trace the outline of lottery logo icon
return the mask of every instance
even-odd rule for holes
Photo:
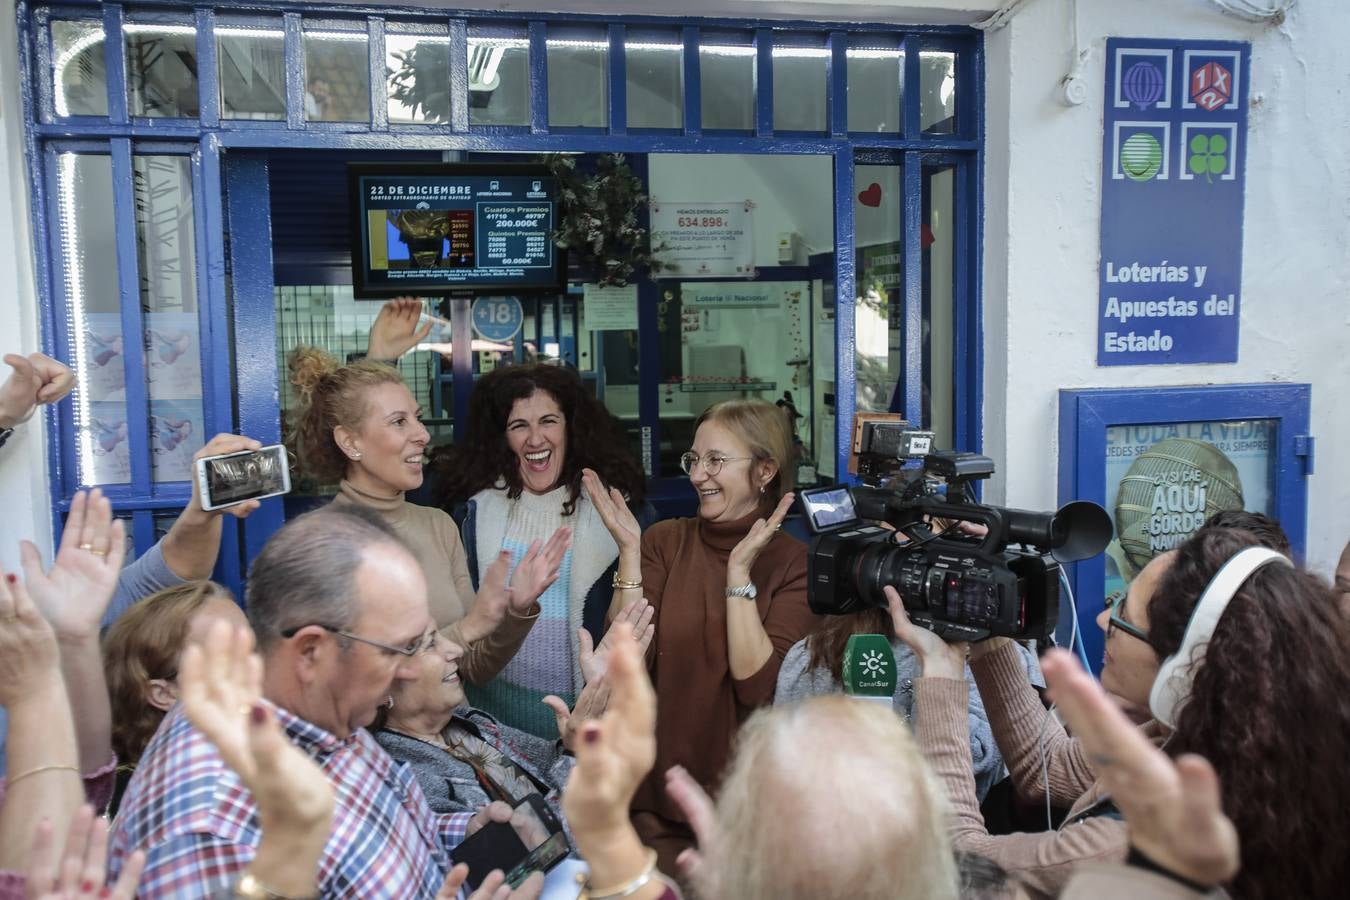
[[[1125,139],[1120,150],[1120,167],[1126,176],[1133,180],[1141,182],[1152,180],[1160,171],[1162,162],[1162,148],[1156,137],[1146,132],[1138,132]]]
[[[1153,62],[1143,61],[1130,66],[1123,79],[1123,91],[1125,98],[1141,110],[1145,109],[1157,102],[1162,97],[1165,87],[1165,79],[1158,67]]]
[[[1225,106],[1231,99],[1233,78],[1230,71],[1219,63],[1211,61],[1196,68],[1190,73],[1190,95],[1193,102],[1202,109],[1213,112]]]

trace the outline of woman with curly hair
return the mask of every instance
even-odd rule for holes
[[[135,603],[109,628],[102,645],[103,664],[112,713],[112,743],[120,764],[109,814],[115,814],[122,795],[141,756],[167,712],[179,700],[178,669],[181,652],[190,643],[202,641],[213,623],[219,619],[246,628],[247,621],[228,588],[211,581],[191,581],[156,592]]]
[[[419,563],[427,582],[430,611],[439,630],[466,651],[460,666],[467,681],[482,684],[492,679],[515,654],[538,617],[537,599],[558,577],[570,533],[564,528],[546,532],[519,548],[515,570],[507,584],[510,554],[498,547],[486,558],[492,572],[479,585],[472,583],[467,560],[455,523],[443,511],[409,503],[404,494],[421,487],[429,433],[420,420],[421,410],[396,369],[382,362],[363,360],[343,366],[320,348],[299,347],[289,357],[290,378],[299,400],[289,437],[299,468],[326,484],[339,483],[338,504],[356,504],[376,511],[407,545]]]
[[[502,548],[516,552],[559,528],[571,528],[574,540],[561,561],[561,575],[540,598],[541,616],[517,654],[492,684],[468,689],[471,702],[508,725],[550,739],[558,737],[554,717],[542,700],[552,693],[571,706],[588,678],[582,667],[594,643],[604,634],[619,554],[618,547],[581,486],[583,468],[594,469],[609,486],[621,492],[640,521],[653,521],[656,513],[643,503],[644,473],[625,448],[625,438],[617,421],[585,387],[575,371],[554,365],[530,364],[499,368],[479,379],[470,398],[466,439],[440,452],[434,463],[439,479],[439,502],[458,520],[474,583],[484,578],[486,566]]]
[[[1242,528],[1206,526],[1174,550],[1156,556],[1132,582],[1125,600],[1110,604],[1097,621],[1107,633],[1101,686],[1128,704],[1152,710],[1155,718],[1140,727],[1170,754],[1198,753],[1210,760],[1219,776],[1224,809],[1241,837],[1242,869],[1227,889],[1242,898],[1339,896],[1350,877],[1350,771],[1344,766],[1345,736],[1350,733],[1350,622],[1338,612],[1331,589]],[[1016,875],[1035,897],[1057,896],[1074,867],[1089,861],[1122,862],[1132,853],[1127,828],[1097,775],[1113,759],[1088,755],[1041,706],[1014,651],[1003,638],[970,646],[971,665],[1000,748],[1020,795],[1070,807],[1067,820],[1057,831],[991,836],[985,831],[974,793],[965,716],[965,644],[950,644],[909,622],[898,593],[887,587],[897,635],[919,654],[924,674],[915,683],[919,743],[946,786],[953,809],[953,838],[956,849],[986,856]],[[1159,670],[1175,654],[1179,665]]]

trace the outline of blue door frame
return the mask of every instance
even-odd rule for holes
[[[123,333],[138,336],[141,323],[131,171],[135,154],[162,153],[190,156],[192,163],[206,432],[243,430],[266,441],[279,436],[275,357],[242,349],[274,345],[272,275],[249,263],[269,254],[265,151],[276,149],[678,153],[825,154],[834,160],[835,296],[855,296],[853,164],[883,157],[904,164],[906,373],[902,409],[920,422],[922,271],[918,233],[923,165],[955,166],[956,442],[965,449],[980,449],[980,229],[984,69],[982,35],[970,28],[812,22],[447,12],[413,8],[341,6],[257,0],[241,15],[233,4],[197,4],[191,11],[166,0],[122,4],[74,0],[61,4],[18,3],[22,88],[44,346],[60,358],[70,357],[66,320],[70,295],[59,236],[58,182],[61,153],[109,154],[114,172],[114,209]],[[196,119],[136,117],[129,111],[124,36],[127,23],[170,25],[195,31],[199,111]],[[372,80],[370,120],[363,123],[306,122],[304,118],[304,21],[312,15],[365,33]],[[389,122],[383,86],[386,24],[391,20],[442,27],[449,38],[451,107],[447,122],[408,126]],[[282,29],[287,119],[263,122],[222,119],[214,33],[218,22]],[[530,125],[470,126],[467,93],[467,36],[470,27],[520,29],[530,44]],[[607,128],[551,128],[548,119],[548,30],[579,27],[602,33],[610,51]],[[628,32],[663,30],[683,45],[684,127],[674,131],[627,126],[625,39]],[[699,48],[703,30],[742,33],[754,51],[758,76],[754,128],[742,133],[702,129]],[[103,25],[108,115],[57,116],[49,26],[52,20],[82,19]],[[848,132],[848,50],[871,41],[904,50],[901,130],[893,135]],[[775,132],[773,125],[773,49],[806,42],[826,49],[827,127],[821,133]],[[188,483],[156,484],[150,479],[148,424],[131,415],[133,469],[131,483],[108,490],[117,511],[131,518],[138,551],[154,541],[154,514],[182,508],[189,496]],[[920,51],[944,51],[956,54],[957,110],[951,133],[925,133],[920,126]],[[846,472],[854,405],[853,316],[836,314],[836,472]],[[55,526],[80,482],[71,401],[55,409],[50,455]],[[280,503],[272,502],[236,531],[229,519],[217,577],[238,589],[245,562],[281,520]],[[640,414],[644,425],[659,429],[654,365],[644,364],[659,355],[653,303],[640,308]],[[144,409],[144,370],[136,352],[127,355],[128,409]]]

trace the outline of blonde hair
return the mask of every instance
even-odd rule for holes
[[[185,644],[192,620],[210,598],[219,598],[235,602],[228,588],[211,581],[189,581],[154,593],[132,605],[109,629],[101,646],[112,717],[112,745],[122,763],[136,763],[166,714],[148,702],[145,690],[152,679],[173,680],[177,677],[178,661]]]
[[[323,349],[303,345],[292,352],[288,360],[289,379],[296,391],[298,403],[293,413],[288,442],[300,470],[326,484],[337,483],[345,474],[350,460],[335,441],[334,430],[338,425],[357,432],[368,414],[367,390],[386,383],[405,384],[397,369],[384,363],[363,360],[343,366]]]
[[[946,798],[906,727],[889,708],[837,695],[811,698],[797,704],[757,711],[741,730],[733,760],[721,788],[716,815],[721,840],[708,851],[706,895],[741,900],[780,900],[792,897],[848,897],[854,900],[955,900],[958,882],[948,831]]]
[[[787,412],[772,403],[757,399],[724,401],[710,406],[701,414],[695,424],[695,430],[704,423],[711,421],[728,429],[749,448],[754,459],[752,466],[770,459],[777,464],[777,472],[764,487],[760,505],[771,510],[785,494],[793,489],[795,480],[794,445]]]

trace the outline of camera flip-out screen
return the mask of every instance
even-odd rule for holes
[[[855,524],[859,521],[852,496],[846,486],[837,485],[819,489],[802,491],[800,495],[803,508],[806,514],[812,532],[817,533]]]

